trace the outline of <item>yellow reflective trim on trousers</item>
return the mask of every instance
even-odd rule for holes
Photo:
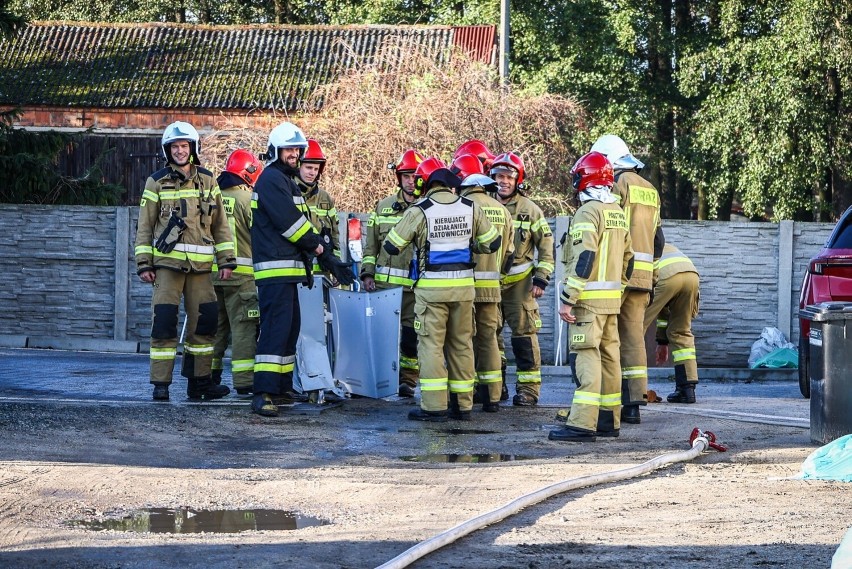
[[[485,384],[498,383],[502,382],[502,375],[500,370],[495,370],[491,371],[476,372],[477,379],[480,384]]]
[[[197,355],[212,354],[214,350],[213,344],[194,344],[184,343],[184,351],[189,354]]]
[[[218,358],[214,358],[211,362],[211,369],[214,370],[219,370],[223,369],[223,363],[222,359]]]
[[[657,320],[656,325],[659,328],[667,328],[668,326],[668,321],[666,320]]]
[[[417,358],[411,358],[401,355],[399,359],[400,367],[406,369],[412,369],[416,370],[419,369],[419,362]]]
[[[248,359],[244,360],[232,360],[232,372],[250,371],[254,369],[255,364],[254,359]]]
[[[146,254],[153,254],[153,247],[149,245],[141,245],[135,247],[135,255]]]
[[[468,287],[475,287],[475,282],[472,276],[468,278],[456,279],[427,279],[423,278],[417,281],[417,287],[424,288],[445,288]]]
[[[253,367],[255,373],[262,372],[282,373],[281,374],[292,372],[294,369],[294,363],[283,364],[271,363],[258,363],[256,362]]]
[[[474,387],[474,379],[466,380],[453,380],[448,380],[449,389],[451,393],[462,393],[472,391]],[[421,388],[422,391],[422,385]]]
[[[641,366],[634,367],[622,367],[622,379],[642,379],[647,378],[647,367]]]
[[[601,402],[601,396],[599,393],[579,391],[575,391],[574,396],[572,402],[574,404],[583,404],[593,406],[600,406]]]
[[[541,383],[541,374],[540,370],[533,370],[531,371],[517,371],[517,383]]]
[[[475,288],[500,288],[500,280],[475,280]]]
[[[150,360],[171,360],[175,359],[176,355],[176,348],[160,348],[150,347]]]
[[[307,273],[304,267],[300,268],[291,268],[271,269],[255,272],[255,281],[269,278],[282,277],[292,277],[296,276],[301,277],[305,277]]]
[[[420,386],[421,392],[428,391],[438,391],[447,390],[448,386],[448,378],[442,378],[428,379],[420,378]]]
[[[675,363],[683,361],[692,360],[696,360],[696,354],[694,348],[684,348],[684,349],[672,351],[672,358]]]
[[[601,406],[609,407],[613,407],[621,405],[622,395],[619,391],[619,393],[607,394],[601,394]]]

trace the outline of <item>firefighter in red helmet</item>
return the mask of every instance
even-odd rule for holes
[[[214,383],[221,384],[224,354],[230,342],[232,346],[231,366],[233,386],[239,395],[251,394],[253,383],[253,372],[259,316],[257,293],[252,262],[251,235],[251,224],[252,218],[251,201],[254,185],[261,173],[263,168],[259,160],[250,152],[238,148],[227,157],[225,169],[217,179],[222,195],[223,206],[234,240],[234,248],[237,265],[228,281],[220,279],[215,268],[213,272],[213,282],[218,304],[218,323],[212,363],[212,376]]]
[[[537,404],[541,386],[541,357],[537,334],[542,325],[537,299],[543,295],[554,268],[554,243],[552,231],[541,209],[531,200],[520,193],[524,186],[526,175],[524,163],[521,157],[513,152],[506,152],[496,157],[491,164],[490,175],[497,182],[496,199],[508,209],[513,218],[515,251],[512,265],[502,281],[502,298],[501,309],[503,318],[511,328],[511,341],[517,368],[516,394],[513,398],[513,404],[519,406],[532,406]],[[502,350],[502,325],[498,337]]]
[[[621,397],[620,347],[617,318],[620,309],[622,291],[630,279],[633,269],[633,253],[628,220],[611,191],[614,181],[612,166],[602,153],[590,152],[579,159],[572,169],[574,190],[581,204],[573,218],[569,229],[570,243],[565,243],[562,260],[565,264],[565,285],[560,297],[560,318],[570,325],[570,363],[576,387],[566,427],[549,432],[549,440],[572,441],[595,441],[597,436],[614,437],[619,436]]]
[[[334,201],[330,194],[319,186],[320,179],[326,165],[327,159],[318,141],[308,138],[307,147],[299,162],[298,174],[294,176],[293,180],[299,189],[308,211],[308,217],[317,232],[320,236],[326,249],[333,250],[334,255],[340,259],[339,225],[337,212]],[[322,270],[314,260],[313,269],[314,273],[318,273]]]
[[[453,156],[454,160],[461,156],[469,154],[478,158],[483,166],[483,170],[486,171],[490,168],[495,156],[481,140],[477,139],[471,139],[461,144],[456,150]]]
[[[415,185],[415,172],[423,159],[415,149],[408,149],[394,162],[387,166],[395,172],[398,191],[378,202],[368,221],[365,251],[362,261],[360,277],[366,292],[398,286],[403,287],[401,314],[400,369],[399,396],[413,397],[418,379],[417,337],[414,327],[414,302],[412,265],[414,253],[411,249],[393,257],[380,247],[388,234],[399,221],[405,212],[418,198],[419,193]]]

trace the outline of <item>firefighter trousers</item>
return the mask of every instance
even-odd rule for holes
[[[503,288],[501,306],[502,317],[509,325],[512,331],[511,342],[517,369],[517,379],[516,392],[526,394],[538,399],[541,386],[541,362],[540,349],[537,334],[542,325],[538,304],[531,292],[532,284],[532,273],[526,278]],[[498,333],[502,336],[502,325]]]
[[[217,308],[216,297],[209,273],[190,273],[158,268],[153,286],[152,306],[153,310],[150,356],[150,383],[171,384],[178,341],[178,313],[182,296],[186,315],[181,375],[187,378],[205,378],[210,377],[217,318]]]
[[[472,344],[473,328],[473,301],[426,302],[415,293],[415,316],[414,327],[418,335],[418,357],[420,365],[421,408],[426,411],[444,411],[448,409],[448,392],[457,395],[460,411],[472,410],[475,369]]]
[[[589,431],[597,431],[599,409],[612,410],[614,417],[614,429],[620,429],[621,387],[621,376],[617,314],[594,314],[583,308],[575,307],[572,312],[576,317],[576,322],[570,326],[570,359],[576,386],[567,425]]]
[[[621,308],[618,317],[618,332],[621,344],[621,353],[622,405],[645,405],[647,401],[648,378],[644,331],[644,323],[645,311],[649,304],[650,292],[646,291],[629,289],[623,294]]]
[[[259,313],[257,291],[254,279],[248,278],[239,283],[215,286],[218,305],[218,323],[214,348],[212,367],[214,373],[223,371],[223,357],[230,342],[232,346],[231,365],[234,388],[251,389],[253,385],[253,373],[259,321]]]
[[[699,314],[699,275],[693,272],[682,272],[660,281],[657,285],[653,301],[646,312],[644,323],[645,329],[655,323],[664,308],[668,308],[668,320],[664,324],[675,369],[676,382],[678,386],[698,383],[698,375],[695,345],[691,325],[692,320]]]
[[[260,313],[260,327],[255,358],[253,390],[255,394],[263,393],[278,395],[292,391],[296,349],[301,323],[297,283],[258,283],[258,298]]]
[[[502,321],[498,302],[474,302],[475,332],[473,338],[473,344],[477,385],[487,386],[489,395],[489,402],[494,403],[499,402],[502,390],[501,356],[497,338],[498,330]]]

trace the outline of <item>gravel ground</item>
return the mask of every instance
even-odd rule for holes
[[[642,425],[625,425],[621,437],[587,444],[548,442],[547,431],[556,425],[554,404],[570,400],[571,385],[564,381],[545,385],[544,407],[503,409],[497,414],[476,413],[471,423],[422,424],[405,420],[411,400],[352,399],[322,411],[293,409],[272,420],[250,415],[246,402],[229,397],[224,404],[186,404],[176,382],[171,403],[153,403],[144,379],[145,357],[0,350],[5,364],[0,379],[0,567],[256,567],[375,568],[424,539],[538,489],[563,480],[635,465],[661,454],[686,449],[693,426],[713,431],[729,448],[631,480],[572,491],[531,506],[516,515],[463,538],[414,563],[412,567],[463,568],[652,567],[826,567],[850,523],[852,495],[843,483],[790,480],[814,448],[807,429],[808,405],[793,382],[702,384],[696,406],[656,404],[644,409]],[[328,524],[286,531],[170,534],[88,530],[72,523],[117,519],[143,508],[192,508],[198,510],[278,509],[323,519]],[[437,462],[437,456],[454,455],[480,462]],[[95,365],[113,370],[110,377],[90,372]],[[665,395],[670,386],[662,383],[651,386]],[[403,457],[429,458],[427,462],[411,462]]]

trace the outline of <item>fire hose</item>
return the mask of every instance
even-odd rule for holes
[[[408,566],[415,561],[479,529],[498,522],[528,507],[564,492],[634,478],[675,463],[691,461],[705,451],[711,448],[724,453],[728,448],[716,442],[716,435],[709,431],[704,432],[696,428],[692,431],[689,441],[691,445],[691,450],[669,453],[658,456],[636,466],[561,481],[520,497],[496,509],[473,518],[413,546],[396,557],[381,565],[376,569],[400,569]]]

